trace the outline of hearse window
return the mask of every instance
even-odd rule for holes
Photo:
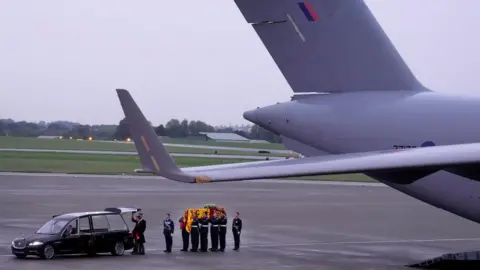
[[[109,225],[107,219],[105,215],[93,215],[92,218],[93,228],[94,232],[108,232],[109,228]]]
[[[69,235],[76,234],[78,233],[78,219],[75,219],[72,221],[66,226],[65,231],[66,233],[67,231]]]
[[[128,229],[123,219],[120,215],[106,215],[108,222],[110,226],[110,230],[113,231],[126,230]]]
[[[90,233],[90,226],[88,217],[81,217],[79,221],[79,228],[81,233]]]
[[[67,224],[68,220],[62,219],[52,219],[45,223],[42,227],[38,229],[37,234],[52,234],[52,235],[60,233],[65,226]]]

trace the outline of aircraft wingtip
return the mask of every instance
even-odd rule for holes
[[[117,88],[116,90],[117,94],[128,94],[129,93],[128,90],[120,88]]]
[[[196,178],[195,176],[193,183],[208,183],[212,181],[213,180],[209,177],[205,176],[197,176]]]

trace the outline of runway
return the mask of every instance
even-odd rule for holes
[[[106,151],[84,150],[70,150],[48,149],[32,149],[10,148],[0,148],[0,153],[1,151],[8,152],[23,152],[52,153],[63,153],[86,154],[97,154],[120,155],[138,155],[138,152],[118,151]],[[286,158],[284,157],[272,156],[268,156],[232,155],[210,154],[201,154],[179,153],[170,153],[171,156],[182,157],[210,158],[233,159],[241,159],[262,160],[266,160],[267,158],[270,160],[281,160]]]
[[[167,143],[163,143],[164,146],[180,147],[189,148],[208,149],[221,150],[225,150],[240,151],[245,152],[249,151],[250,152],[267,151],[271,153],[293,154],[295,152],[288,150],[268,149],[254,148],[240,147],[218,146],[203,145],[191,144],[187,144]],[[122,143],[133,144],[133,142],[119,141],[103,141],[105,142]],[[255,143],[251,143],[252,146],[255,146]]]
[[[158,177],[76,176],[37,174],[32,175],[7,173],[0,176],[0,203],[2,210],[0,248],[0,269],[37,269],[41,267],[51,269],[190,269],[291,269],[407,269],[403,265],[447,253],[478,249],[480,245],[480,233],[478,225],[418,201],[380,184],[356,184],[342,185],[334,183],[325,183],[285,181],[257,181],[205,184],[185,184],[169,181]],[[117,206],[132,206],[142,208],[147,222],[147,256],[136,256],[126,255],[120,258],[101,256],[94,258],[62,258],[52,261],[32,260],[18,260],[10,255],[9,246],[14,237],[33,232],[53,215],[65,212],[97,210]],[[233,213],[239,211],[243,220],[242,246],[239,252],[232,251],[233,240],[230,229],[227,234],[228,250],[224,253],[193,254],[180,252],[181,236],[178,230],[174,235],[174,253],[163,254],[162,218],[166,212],[170,212],[178,228],[178,218],[186,208],[199,207],[206,203],[215,203],[227,208],[230,226]]]

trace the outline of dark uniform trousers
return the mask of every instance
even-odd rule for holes
[[[199,226],[198,221],[193,221],[191,227],[191,231],[190,235],[191,239],[191,243],[192,247],[190,251],[195,252],[198,250],[199,240]]]
[[[174,224],[172,220],[170,219],[168,220],[164,220],[164,228],[163,232],[165,237],[166,246],[166,250],[164,251],[171,252],[173,242],[172,235],[174,232]]]
[[[218,248],[218,241],[219,237],[218,230],[218,219],[215,219],[215,218],[210,221],[211,223],[210,229],[211,243],[211,251],[216,251]]]
[[[226,237],[227,227],[226,220],[221,220],[219,227],[219,237],[220,247],[220,251],[224,251],[225,250],[226,242]]]
[[[201,247],[200,250],[203,251],[207,251],[208,249],[208,220],[203,220],[201,221],[200,222],[200,243]]]
[[[240,246],[240,236],[242,228],[242,220],[238,218],[234,218],[232,222],[232,231],[234,238],[234,250],[238,250]]]
[[[240,245],[240,231],[239,231],[235,229],[232,230],[232,231],[234,238],[234,249],[239,249]]]
[[[183,246],[183,250],[188,250],[189,244],[189,238],[190,234],[187,230],[185,225],[185,228],[182,229],[182,234]]]
[[[166,249],[167,251],[171,251],[172,246],[173,242],[173,241],[172,237],[171,232],[164,231],[165,240],[166,244]]]

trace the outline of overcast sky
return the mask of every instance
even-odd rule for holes
[[[2,0],[0,4],[0,118],[34,121],[72,120],[87,124],[117,123],[123,116],[114,88],[126,88],[130,91],[148,118],[155,124],[164,123],[171,118],[204,120],[213,125],[247,123],[242,117],[243,111],[288,99],[293,93],[253,29],[244,19],[233,0],[188,0],[176,1],[154,0],[146,1],[108,0]],[[438,91],[477,94],[480,74],[480,0],[366,0],[368,4],[387,33],[418,78],[427,86]]]

